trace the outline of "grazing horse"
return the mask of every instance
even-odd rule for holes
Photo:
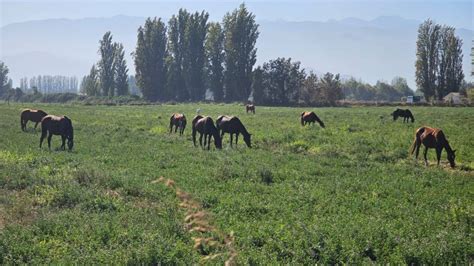
[[[62,142],[61,149],[65,150],[65,142],[67,138],[68,149],[72,150],[74,144],[73,135],[73,130],[72,121],[66,116],[62,116],[60,117],[52,115],[47,115],[41,120],[42,134],[40,140],[40,147],[41,149],[44,138],[48,135],[48,148],[51,149],[51,140],[53,135],[60,135],[62,138]]]
[[[403,123],[408,122],[409,119],[411,119],[411,121],[413,124],[415,120],[414,117],[409,109],[405,109],[405,110],[397,108],[391,115],[393,116],[393,119],[394,121],[398,119],[398,117],[403,117]]]
[[[249,111],[253,113],[254,115],[255,113],[255,105],[251,104],[247,104],[246,107],[246,113],[250,112]]]
[[[435,148],[437,157],[437,164],[440,165],[440,159],[443,148],[447,151],[447,158],[452,168],[456,167],[455,166],[455,154],[456,150],[452,150],[442,130],[441,129],[426,127],[420,127],[416,132],[414,141],[411,147],[411,155],[416,151],[415,156],[417,160],[419,154],[419,150],[422,143],[425,147],[424,154],[425,165],[428,166],[427,155],[428,148]]]
[[[170,121],[170,134],[172,131],[174,125],[175,127],[175,134],[177,131],[179,127],[179,134],[182,135],[183,135],[186,125],[187,122],[184,114],[175,113],[171,116]]]
[[[251,148],[251,134],[247,131],[245,127],[239,119],[238,117],[232,116],[224,116],[222,115],[218,117],[216,121],[217,129],[221,132],[220,136],[223,137],[224,133],[229,133],[230,135],[230,144],[232,148],[233,140],[233,134],[237,135],[236,136],[235,143],[237,147],[239,133],[242,133],[245,142],[248,147]]]
[[[202,139],[204,135],[204,148],[207,143],[207,148],[209,151],[210,145],[211,137],[214,137],[214,143],[217,149],[221,149],[222,145],[221,138],[217,129],[214,124],[214,122],[211,117],[206,116],[206,117],[200,116],[202,115],[197,115],[192,121],[192,135],[194,146],[196,146],[196,132],[200,132],[200,139],[199,137],[200,146],[203,148]]]
[[[36,123],[35,126],[35,130],[37,127],[38,123],[40,123],[43,117],[47,116],[47,113],[41,110],[28,109],[24,109],[21,113],[21,127],[22,131],[26,131],[26,126],[28,121],[31,121]]]
[[[325,129],[325,125],[324,124],[317,115],[313,112],[302,112],[301,115],[301,125],[304,126],[309,123],[311,124],[312,123],[318,122],[321,127]]]

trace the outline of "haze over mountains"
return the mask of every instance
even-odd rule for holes
[[[385,16],[370,21],[353,18],[323,22],[310,21],[304,22],[296,22],[280,20],[274,21],[260,20],[260,36],[257,42],[257,65],[278,57],[290,57],[296,61],[300,61],[305,68],[320,73],[328,71],[358,78],[371,83],[381,80],[390,81],[395,75],[407,78],[411,87],[415,90],[414,67],[417,30],[421,21]],[[133,61],[130,54],[135,49],[137,28],[145,22],[145,17],[115,16],[108,18],[61,19],[49,19],[10,24],[0,28],[0,60],[4,61],[10,69],[10,76],[14,81],[14,85],[18,86],[20,77],[38,75],[74,75],[80,78],[88,72],[92,64],[98,60],[98,41],[106,31],[111,31],[115,40],[124,44],[131,75],[134,73]],[[463,61],[465,75],[468,76],[471,70],[470,49],[473,34],[473,30],[458,28],[456,32],[464,41],[463,48],[464,57]]]

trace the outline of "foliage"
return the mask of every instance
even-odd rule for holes
[[[11,82],[9,87],[9,80],[8,75],[9,71],[8,67],[3,63],[5,62],[0,61],[0,96],[1,96],[5,93],[10,89],[11,89]]]
[[[101,95],[106,96],[114,96],[114,66],[115,46],[112,42],[112,35],[110,31],[107,31],[104,35],[100,41],[99,54],[101,56],[99,61],[97,65],[99,76],[99,82],[101,90]]]
[[[90,70],[89,75],[84,76],[82,80],[80,88],[80,92],[86,95],[91,96],[99,96],[100,94],[99,81],[99,76],[98,71],[95,65],[93,65]]]
[[[114,70],[115,74],[114,77],[115,81],[114,81],[116,93],[117,96],[128,95],[129,93],[128,74],[128,70],[125,58],[124,59],[125,54],[123,45],[120,43],[115,44],[114,65]]]
[[[143,27],[140,26],[138,30],[137,45],[134,55],[135,65],[135,78],[145,100],[154,101],[165,99],[166,70],[165,66],[166,46],[167,40],[165,24],[160,19],[154,18],[155,19],[148,18]]]
[[[225,62],[224,83],[225,91],[225,101],[246,101],[251,94],[252,76],[253,67],[256,62],[256,41],[259,35],[258,26],[255,20],[255,15],[247,10],[245,4],[241,4],[239,8],[234,10],[232,13],[227,13],[224,17],[223,21]]]
[[[210,23],[208,31],[208,36],[206,42],[206,55],[208,59],[207,65],[207,69],[208,81],[209,87],[212,92],[214,97],[214,101],[220,102],[224,100],[223,75],[224,68],[223,67],[224,53],[223,46],[224,36],[222,28],[219,23]]]
[[[324,129],[312,126],[301,128],[298,119],[303,108],[261,107],[255,115],[247,115],[241,105],[188,104],[152,106],[96,106],[49,104],[2,104],[0,108],[0,192],[0,259],[3,264],[198,264],[201,254],[192,249],[194,233],[187,232],[183,221],[186,215],[174,193],[163,185],[150,183],[160,176],[173,179],[179,187],[202,205],[215,226],[225,233],[234,233],[238,264],[440,264],[469,264],[472,253],[473,185],[474,135],[464,133],[474,131],[473,123],[466,123],[474,115],[472,108],[411,107],[416,119],[415,124],[405,124],[391,119],[392,107],[319,108],[315,111],[328,126]],[[178,110],[190,117],[199,107],[205,115],[233,114],[239,116],[252,135],[253,148],[249,149],[240,143],[238,147],[230,149],[227,136],[222,150],[204,151],[193,146],[188,129],[183,137],[168,133],[168,116]],[[38,149],[39,134],[28,125],[28,133],[20,132],[18,121],[20,110],[26,107],[39,108],[53,114],[66,114],[72,119],[75,130],[75,146],[73,152],[59,151],[60,138],[55,136],[52,141],[53,150]],[[430,165],[426,168],[420,160],[417,164],[407,153],[416,128],[422,125],[441,127],[457,153],[458,168],[450,170],[443,151],[442,166],[436,167],[434,150],[428,153]],[[224,264],[218,257],[209,264]]]
[[[449,93],[458,91],[464,78],[462,67],[462,41],[459,36],[455,36],[455,28],[448,26],[442,26],[429,19],[420,24],[418,31],[416,69],[416,81],[419,88],[424,94],[425,98],[429,100],[436,98],[440,100]]]

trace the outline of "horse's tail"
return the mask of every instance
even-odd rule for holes
[[[410,147],[410,155],[413,155],[414,152],[417,147],[417,146],[421,145],[421,134],[423,134],[424,130],[423,126],[422,128],[420,128],[416,131],[414,140],[411,146]]]
[[[300,116],[301,125],[304,126],[304,120],[303,115],[304,117],[305,112],[302,112]]]

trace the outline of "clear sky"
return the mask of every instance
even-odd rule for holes
[[[440,23],[464,28],[473,29],[473,6],[472,1],[460,0],[417,0],[413,1],[401,0],[321,0],[271,1],[265,0],[254,1],[245,1],[248,6],[256,15],[259,20],[276,20],[281,19],[293,21],[326,21],[330,19],[340,19],[352,17],[368,20],[381,16],[398,16],[409,19],[423,20],[430,17]],[[190,10],[199,10],[204,9],[210,13],[213,20],[218,20],[228,11],[238,6],[243,1],[209,1],[132,1],[88,0],[78,1],[66,0],[60,1],[32,0],[26,1],[18,0],[12,1],[0,0],[1,17],[0,27],[11,23],[42,19],[55,18],[109,17],[114,15],[145,16],[156,16],[166,18],[175,13],[179,7],[184,7]]]

